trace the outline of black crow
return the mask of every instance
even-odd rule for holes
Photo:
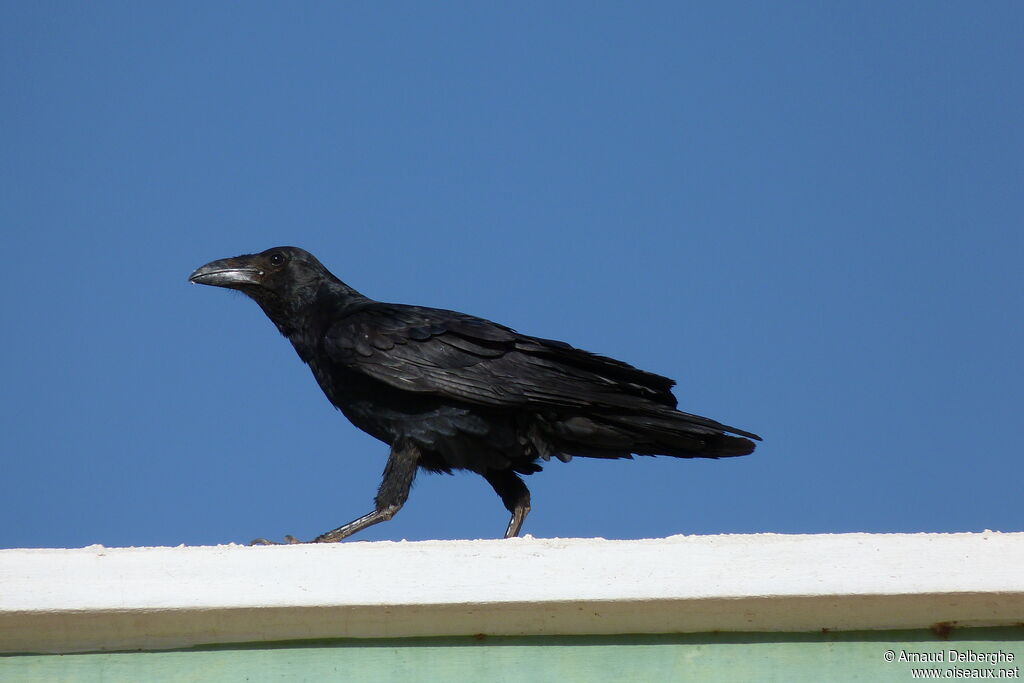
[[[631,454],[713,458],[747,455],[754,450],[758,435],[677,410],[671,379],[556,341],[521,334],[503,325],[455,311],[373,301],[342,282],[309,253],[296,247],[276,247],[260,253],[213,261],[192,272],[191,282],[239,290],[255,300],[308,366],[329,400],[356,426],[392,447],[372,512],[315,538],[313,542],[335,542],[373,524],[391,519],[405,503],[418,467],[435,472],[470,470],[486,478],[512,515],[504,537],[517,536],[530,507],[530,494],[521,477],[542,470],[537,460],[569,460],[574,456],[597,458],[632,458]]]

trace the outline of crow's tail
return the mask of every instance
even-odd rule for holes
[[[570,417],[548,424],[555,450],[567,455],[603,458],[629,458],[631,454],[646,455],[660,455],[684,458],[716,458],[740,456],[752,453],[761,436],[723,424],[709,418],[685,413],[666,407],[659,406],[650,410],[639,413],[620,412]]]

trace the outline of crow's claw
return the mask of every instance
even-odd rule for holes
[[[304,543],[291,535],[286,535],[284,538],[284,542],[277,542],[264,538],[259,538],[255,539],[249,543],[250,546],[261,545],[275,545],[298,544]]]

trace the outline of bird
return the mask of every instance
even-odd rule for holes
[[[307,542],[337,542],[370,526],[392,519],[405,503],[417,472],[471,471],[485,478],[511,515],[503,537],[517,537],[531,508],[531,495],[521,476],[541,471],[540,462],[555,458],[566,463],[574,457],[613,459],[642,455],[713,459],[751,454],[762,437],[703,416],[678,411],[672,379],[554,340],[522,334],[509,327],[482,318],[450,310],[378,301],[367,297],[337,278],[310,253],[298,247],[282,246],[207,263],[190,274],[190,282],[240,291],[256,302],[309,368],[326,397],[352,424],[391,447],[372,511]],[[302,542],[288,535],[284,543]],[[252,544],[273,543],[261,537]]]

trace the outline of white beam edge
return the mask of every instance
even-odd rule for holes
[[[179,648],[205,644],[335,638],[383,638],[472,635],[569,635],[732,631],[789,632],[927,628],[943,622],[960,627],[1024,624],[1024,533],[986,533],[678,536],[650,540],[554,539],[400,542],[354,542],[330,545],[109,548],[0,550],[0,652],[68,652]]]

